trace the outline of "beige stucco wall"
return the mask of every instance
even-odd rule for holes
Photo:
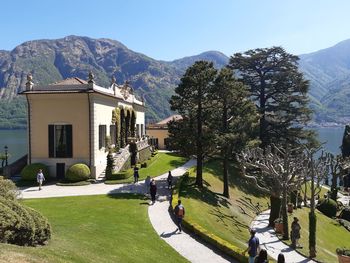
[[[160,150],[165,149],[164,139],[168,137],[168,130],[166,129],[147,129],[146,131],[147,135],[151,138],[158,138],[158,146]]]
[[[94,94],[92,98],[92,102],[93,107],[92,111],[94,117],[92,123],[92,128],[94,136],[92,136],[93,154],[92,166],[92,170],[94,170],[94,174],[98,177],[102,173],[106,167],[107,159],[106,161],[107,153],[104,148],[99,149],[99,125],[106,125],[106,135],[110,136],[110,127],[109,127],[112,123],[112,111],[118,106],[123,106],[126,108],[132,108],[133,106],[120,100],[97,94]],[[141,124],[145,124],[144,113],[136,110],[136,123]]]
[[[82,162],[89,165],[89,133],[89,114],[87,94],[29,94],[28,96],[30,104],[30,121],[31,129],[30,133],[31,137],[31,159],[32,163],[41,162],[49,166],[51,176],[56,176],[56,163],[66,163],[66,170],[71,165],[75,163]],[[48,141],[48,124],[72,124],[73,158],[49,158]]]
[[[85,163],[90,166],[92,176],[96,178],[103,172],[106,166],[106,159],[107,153],[104,148],[99,149],[99,125],[107,125],[106,135],[110,136],[110,128],[112,116],[112,112],[114,108],[120,105],[131,108],[133,104],[129,104],[117,99],[95,93],[85,94],[72,93],[68,94],[28,94],[30,109],[31,128],[30,132],[31,148],[31,163],[41,162],[49,166],[51,176],[56,176],[56,163],[66,163],[66,170],[72,165],[76,163]],[[73,158],[49,158],[48,141],[48,124],[71,124],[73,132]],[[145,116],[144,111],[137,111],[137,117],[136,124],[145,124]],[[91,122],[91,135],[89,138],[89,109],[92,117]],[[92,154],[90,163],[89,150],[90,144]],[[139,110],[145,109],[139,106]],[[89,102],[88,95],[90,98],[90,105]]]

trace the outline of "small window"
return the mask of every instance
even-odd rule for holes
[[[99,149],[100,149],[106,146],[106,125],[99,125]]]

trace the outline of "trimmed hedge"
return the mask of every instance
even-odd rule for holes
[[[44,218],[41,214],[30,208],[23,206],[16,200],[11,200],[0,198],[0,242],[14,244],[24,246],[34,246],[38,244],[43,244],[50,239],[51,235],[51,228],[46,218]]]
[[[323,199],[323,198],[319,200],[317,207],[318,210],[328,217],[330,217],[331,218],[336,216],[337,210],[337,205],[336,201],[333,200],[329,198]]]
[[[243,250],[237,247],[208,231],[202,227],[192,220],[185,217],[183,220],[183,226],[189,231],[195,234],[224,253],[236,259],[240,262],[248,262],[249,258],[245,255],[243,255]],[[181,188],[183,182],[188,179],[189,173],[185,172],[182,177],[178,179],[176,185],[173,189],[172,193],[171,210],[177,205]]]
[[[90,173],[91,175],[90,169],[86,164],[80,163],[78,163],[73,165],[67,170],[66,174],[65,179],[70,182],[74,182],[85,181],[90,178]]]
[[[34,164],[27,165],[23,168],[21,172],[21,176],[22,180],[29,181],[36,181],[37,173],[41,168],[46,179],[47,178],[49,177],[49,172],[48,168],[45,164],[39,163],[32,163]]]
[[[119,173],[114,173],[111,175],[105,178],[107,178],[107,180],[119,180],[126,179],[132,176],[133,174],[133,170],[131,169],[127,169],[129,170],[118,172]]]
[[[15,200],[19,194],[18,190],[16,186],[11,180],[0,178],[0,197],[2,197],[6,199]]]

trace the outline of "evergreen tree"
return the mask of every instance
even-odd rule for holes
[[[244,53],[236,53],[230,59],[229,65],[231,69],[236,70],[241,80],[250,87],[251,98],[256,104],[260,113],[259,136],[262,143],[261,147],[263,148],[272,143],[290,144],[293,145],[307,142],[311,144],[315,144],[315,136],[312,131],[304,129],[304,125],[310,120],[312,112],[308,107],[308,99],[307,94],[309,86],[308,81],[303,78],[303,74],[298,71],[298,57],[290,54],[280,47],[267,48],[250,50]]]
[[[219,154],[222,160],[223,166],[223,180],[224,184],[223,195],[229,199],[229,176],[228,171],[230,159],[234,159],[235,155],[243,150],[249,143],[252,144],[258,141],[253,141],[255,129],[257,125],[258,117],[255,106],[251,101],[246,99],[249,95],[247,87],[235,79],[231,70],[227,68],[222,68],[213,84],[212,101],[216,104],[212,114],[211,126],[214,131],[215,129],[215,140],[220,152]]]
[[[348,125],[346,125],[345,128],[342,141],[341,149],[342,153],[342,157],[345,158],[350,156],[350,126]]]
[[[211,107],[211,102],[209,98],[209,93],[211,89],[217,72],[213,65],[213,63],[205,61],[197,61],[192,66],[187,69],[178,86],[175,90],[176,95],[172,96],[170,102],[172,110],[177,111],[183,116],[184,120],[182,123],[187,125],[192,124],[196,128],[191,131],[193,135],[188,138],[194,140],[188,144],[190,145],[194,145],[197,159],[196,184],[201,187],[203,184],[202,176],[203,160],[207,152],[207,148],[211,148],[212,144],[210,138],[210,132],[208,128],[208,123]],[[173,137],[177,137],[177,135],[173,133]]]

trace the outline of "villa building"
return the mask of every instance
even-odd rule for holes
[[[146,132],[149,138],[150,144],[156,148],[161,150],[168,149],[168,146],[167,141],[169,136],[168,135],[168,124],[170,121],[182,119],[181,115],[173,115],[161,121],[154,124],[148,124],[146,128]]]
[[[69,78],[53,84],[42,86],[34,86],[31,75],[27,76],[26,90],[19,94],[26,95],[28,110],[28,164],[35,163],[43,163],[49,167],[50,175],[60,179],[64,178],[66,170],[72,165],[78,163],[86,163],[90,168],[92,177],[97,178],[106,168],[107,147],[111,146],[120,149],[127,146],[130,141],[139,141],[145,136],[145,106],[143,102],[137,99],[131,87],[127,82],[123,85],[117,85],[114,78],[109,88],[104,88],[95,84],[94,77],[90,72],[88,81],[77,78]]]

